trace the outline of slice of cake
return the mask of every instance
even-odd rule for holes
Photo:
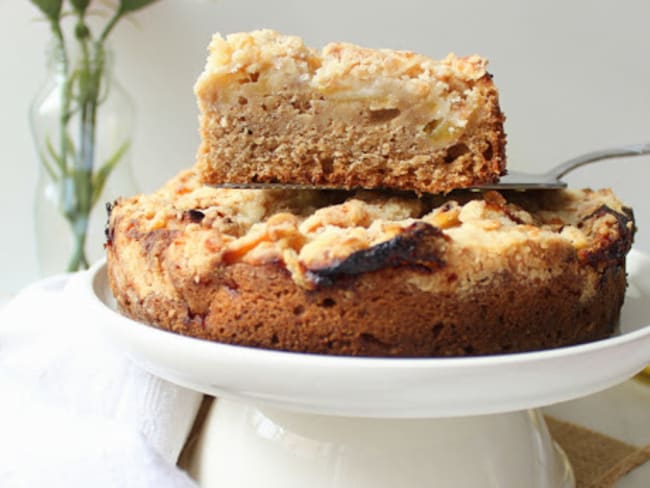
[[[462,193],[426,198],[391,196],[383,192],[343,192],[216,189],[203,185],[195,170],[185,171],[154,194],[121,200],[113,206],[107,231],[107,261],[110,284],[121,311],[132,318],[175,332],[226,343],[291,351],[346,355],[427,357],[507,353],[552,348],[605,338],[613,332],[624,297],[626,285],[625,260],[634,232],[633,214],[608,190]]]
[[[486,60],[476,56],[462,58],[451,55],[439,62],[411,52],[368,49],[345,43],[328,44],[320,53],[304,45],[300,38],[282,35],[270,30],[213,37],[206,66],[195,87],[201,112],[200,127],[202,141],[198,157],[203,181],[214,184],[227,183],[276,182],[352,188],[387,188],[430,193],[438,193],[496,181],[505,169],[505,138],[497,91],[486,68]]]

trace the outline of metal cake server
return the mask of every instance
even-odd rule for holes
[[[559,189],[566,188],[568,184],[560,179],[575,169],[594,162],[610,159],[645,155],[650,154],[650,143],[644,143],[610,148],[586,153],[568,160],[541,174],[536,174],[514,171],[510,171],[496,183],[477,186],[468,189],[477,191],[488,190],[530,190]],[[314,185],[281,183],[223,183],[223,184],[210,185],[217,188],[253,189],[285,189],[308,190],[338,190],[342,191],[353,190],[346,188]],[[391,191],[384,189],[379,189],[383,191]]]
[[[535,174],[513,171],[509,171],[505,176],[501,177],[498,183],[478,186],[478,190],[494,189],[499,190],[526,190],[566,188],[567,184],[561,178],[573,170],[590,163],[615,158],[637,156],[650,154],[650,143],[644,143],[610,148],[586,153],[568,160],[541,174]]]

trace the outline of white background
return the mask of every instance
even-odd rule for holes
[[[217,30],[224,33],[266,27],[301,36],[310,44],[319,47],[331,40],[343,40],[373,47],[388,47],[414,50],[438,58],[452,51],[460,55],[478,53],[490,59],[489,70],[494,74],[507,120],[509,168],[540,171],[581,152],[618,144],[650,141],[650,1],[581,1],[449,0],[445,2],[408,0],[374,1],[330,0],[326,1],[164,0],[136,16],[136,23],[120,23],[113,38],[117,75],[135,100],[138,115],[133,158],[135,176],[142,191],[152,191],[179,170],[192,164],[198,143],[197,112],[192,86],[203,66],[210,35]],[[28,104],[45,77],[45,47],[49,38],[48,29],[28,0],[0,0],[0,259],[0,293],[9,294],[38,277],[34,246],[33,195],[38,168],[27,122]],[[650,253],[650,156],[633,160],[604,163],[584,169],[567,179],[574,186],[611,186],[624,201],[635,208],[639,229],[635,247]]]

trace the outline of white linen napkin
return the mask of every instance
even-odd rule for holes
[[[196,487],[195,483],[175,465],[202,399],[202,394],[168,383],[138,368],[105,339],[82,307],[75,306],[73,295],[64,291],[71,275],[61,275],[30,285],[0,309],[0,487],[170,487],[177,488]]]

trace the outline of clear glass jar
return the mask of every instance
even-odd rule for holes
[[[125,90],[113,77],[112,52],[90,42],[71,52],[65,52],[54,44],[48,55],[48,77],[31,104],[30,123],[39,161],[39,173],[35,196],[36,251],[41,274],[46,275],[83,269],[103,255],[104,229],[106,218],[106,204],[119,196],[133,195],[137,190],[132,174],[130,160],[134,121],[134,104]]]

